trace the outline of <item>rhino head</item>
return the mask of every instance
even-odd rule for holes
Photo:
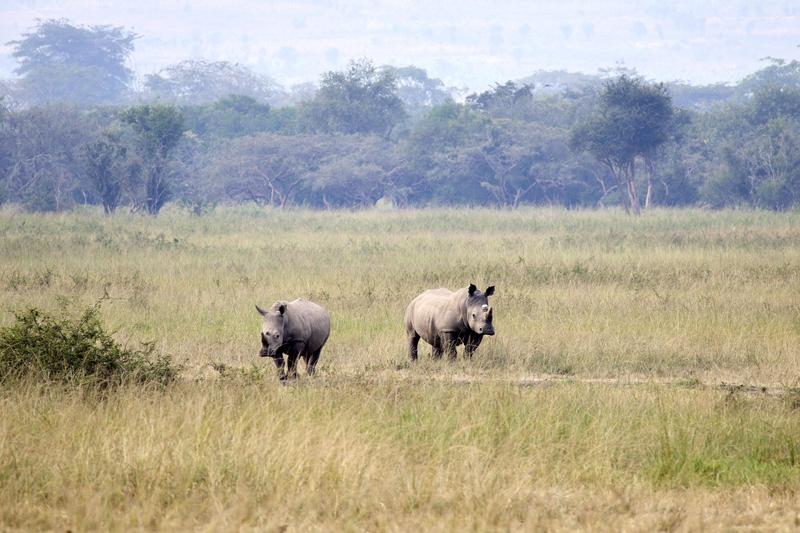
[[[469,328],[476,333],[490,336],[495,334],[492,322],[493,314],[493,310],[488,301],[488,297],[494,294],[495,286],[490,286],[483,292],[479,291],[474,284],[470,284],[468,288],[468,295],[466,303],[467,321]]]
[[[263,309],[256,304],[257,311],[264,317],[261,333],[261,342],[262,346],[259,355],[262,357],[271,357],[276,358],[281,356],[276,352],[284,343],[284,322],[286,307],[284,303],[277,303],[268,311]]]

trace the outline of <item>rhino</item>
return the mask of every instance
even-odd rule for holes
[[[298,356],[302,357],[306,364],[307,374],[313,375],[322,349],[330,335],[330,318],[326,310],[317,304],[301,298],[291,301],[277,301],[266,311],[256,304],[256,309],[264,317],[261,332],[261,349],[259,353],[260,357],[271,357],[279,371],[281,380],[296,377],[296,364]],[[284,355],[286,355],[286,371],[284,371]]]
[[[484,335],[494,335],[495,331],[492,323],[493,311],[488,302],[488,297],[494,294],[495,286],[490,286],[482,292],[473,284],[454,292],[444,288],[427,290],[412,300],[407,307],[405,313],[405,326],[407,335],[409,355],[413,362],[418,358],[418,344],[421,337],[432,346],[432,356],[439,359],[444,351],[450,359],[456,359],[456,347],[461,344],[465,345],[464,353],[465,357],[471,357],[480,344]]]

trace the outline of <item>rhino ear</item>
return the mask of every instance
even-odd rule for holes
[[[477,288],[474,284],[470,284],[468,287],[468,295],[471,296],[476,292]]]
[[[255,306],[259,314],[263,315],[261,316],[265,316],[267,315],[267,311],[266,311],[256,304]]]
[[[284,315],[286,308],[285,304],[280,304],[279,308],[278,309],[280,315]]]
[[[484,292],[485,296],[488,296],[486,297],[493,295],[495,291],[495,287],[493,286],[488,286]]]

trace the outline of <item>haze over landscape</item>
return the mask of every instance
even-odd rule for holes
[[[0,0],[0,531],[432,531],[796,531],[800,522],[800,30],[800,1],[684,1],[518,2],[322,1]]]
[[[269,75],[285,86],[317,80],[322,72],[341,69],[353,58],[370,57],[378,64],[417,65],[451,85],[481,91],[496,82],[521,78],[543,68],[593,73],[622,61],[648,78],[659,80],[685,80],[698,84],[736,81],[761,67],[764,56],[796,58],[800,41],[800,4],[786,1],[746,1],[678,2],[608,0],[600,2],[554,1],[535,2],[417,1],[349,1],[301,0],[270,2],[239,0],[223,3],[205,0],[164,2],[154,0],[120,1],[84,0],[65,2],[54,0],[4,0],[0,5],[0,77],[11,78],[16,65],[9,42],[35,26],[37,19],[66,18],[81,24],[123,26],[140,34],[130,65],[139,77],[185,59],[225,60],[244,64],[259,73]]]

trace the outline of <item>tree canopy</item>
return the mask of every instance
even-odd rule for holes
[[[171,195],[172,191],[167,171],[167,166],[169,155],[177,146],[185,131],[184,119],[180,112],[171,106],[159,105],[143,105],[129,108],[120,114],[120,118],[123,123],[130,125],[137,137],[137,145],[144,155],[145,185],[145,206],[149,214],[157,214]]]
[[[21,38],[7,43],[13,48],[12,54],[18,62],[16,72],[21,78],[22,88],[28,100],[34,103],[41,103],[70,101],[84,104],[99,103],[110,103],[119,101],[128,89],[134,73],[125,65],[134,48],[136,34],[121,27],[103,26],[77,26],[64,19],[52,19],[40,22],[33,30],[23,34]]]
[[[407,116],[403,104],[397,93],[397,82],[391,70],[379,69],[369,60],[352,61],[346,71],[333,71],[325,73],[322,77],[320,87],[315,96],[305,107],[305,114],[310,128],[316,131],[325,132],[377,134],[388,138],[394,127]]]
[[[640,204],[635,183],[636,158],[648,160],[654,157],[657,149],[667,141],[673,113],[671,98],[664,84],[649,84],[640,78],[623,75],[607,82],[600,96],[597,112],[585,122],[574,129],[572,136],[572,145],[578,149],[586,150],[607,165],[617,179],[619,189],[627,191],[625,197],[625,207],[639,214]]]
[[[163,68],[158,73],[146,75],[145,86],[151,96],[165,103],[194,104],[205,104],[233,95],[246,96],[262,103],[280,103],[284,97],[284,90],[270,78],[257,74],[245,66],[224,61],[188,60]]]

